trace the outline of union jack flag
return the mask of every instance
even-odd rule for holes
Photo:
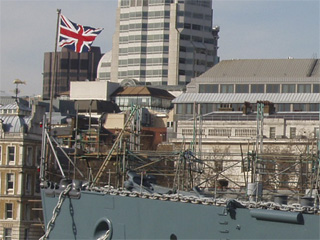
[[[60,16],[59,39],[59,46],[62,47],[66,47],[76,52],[86,52],[90,51],[90,49],[91,45],[97,36],[103,29],[101,28],[96,28],[85,26],[80,25],[75,23],[71,21],[61,14]]]

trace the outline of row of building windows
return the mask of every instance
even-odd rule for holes
[[[257,134],[257,129],[255,128],[211,128],[207,129],[201,129],[201,132],[199,131],[196,132],[197,135],[209,136],[214,137],[255,137]],[[297,135],[297,128],[295,127],[290,127],[289,130],[289,136],[287,136],[291,139],[300,138],[303,136]],[[277,136],[276,133],[276,127],[269,127],[269,134],[268,138],[273,139],[278,138],[282,138],[285,136]],[[194,129],[188,128],[186,128],[181,130],[182,135],[187,136],[193,136],[195,133]],[[318,133],[318,128],[314,128],[314,130],[313,135],[316,136],[317,131]]]
[[[103,80],[104,79],[105,79],[109,80],[110,78],[110,72],[100,72],[99,74],[99,78]]]
[[[194,42],[203,43],[204,41],[204,39],[202,37],[198,36],[194,36],[182,34],[180,34],[180,40],[192,41]],[[210,43],[208,42],[212,40],[206,39],[206,43]]]
[[[193,5],[202,6],[208,8],[212,8],[211,3],[211,1],[205,0],[181,0],[183,1],[179,0],[178,2],[187,3]]]
[[[25,174],[25,180],[24,193],[27,195],[32,195],[32,186],[36,187],[34,189],[35,194],[36,193],[40,193],[40,184],[39,175],[35,176],[30,174]],[[7,173],[6,175],[6,179],[5,194],[10,195],[14,195],[15,183],[15,174],[13,173]],[[1,187],[0,189],[1,191]]]
[[[121,0],[120,4],[122,8],[123,7],[129,7],[144,6],[161,5],[168,4],[172,3],[172,0]]]
[[[5,203],[4,209],[5,209],[4,215],[4,219],[14,219],[14,204],[12,203]],[[30,204],[25,204],[24,207],[24,215],[23,219],[28,221],[32,219],[30,218],[37,219],[40,217],[38,213],[34,212],[33,217],[31,217],[31,208]]]
[[[310,112],[318,112],[320,108],[320,104],[318,103],[277,103],[279,104],[274,104],[275,110],[278,112],[299,112],[303,111]],[[199,114],[205,114],[217,111],[242,111],[244,104],[238,103],[202,103],[198,105],[195,107],[199,108]],[[192,103],[186,103],[182,104],[176,104],[176,113],[179,114],[193,114],[194,110],[194,104]],[[256,112],[257,110],[257,104],[251,104],[252,108],[252,111]]]
[[[138,12],[122,13],[120,15],[120,21],[124,21],[136,19],[142,19],[165,18],[169,18],[170,16],[170,11],[136,11]],[[186,17],[201,20],[205,20],[209,22],[213,21],[212,20],[212,15],[208,14],[199,13],[186,11],[178,11],[177,15],[181,17]]]
[[[102,62],[101,65],[101,67],[111,67],[111,62]]]
[[[144,19],[163,18],[169,18],[170,16],[170,11],[136,11],[138,12],[122,13],[120,15],[120,21],[124,21],[136,19]],[[178,11],[177,15],[180,16],[197,19],[200,20],[206,20],[210,22],[212,21],[212,15],[208,14],[198,13],[186,11]]]
[[[120,21],[125,21],[135,19],[151,19],[158,18],[156,19],[163,18],[169,18],[170,16],[170,11],[137,11],[139,12],[121,13],[120,16]]]
[[[201,13],[191,12],[187,11],[179,10],[177,13],[178,16],[182,16],[196,19],[202,20],[206,20],[211,21],[212,19],[212,15],[205,14]],[[211,6],[210,7],[211,9]]]
[[[119,97],[119,96],[114,99],[118,106],[123,110],[124,110],[123,107],[130,107],[133,105],[137,105],[145,107],[156,108],[160,109],[162,108],[167,109],[171,108],[171,101],[167,99],[163,99],[156,97]]]
[[[78,69],[87,70],[89,67],[89,61],[84,59],[61,59],[60,62],[60,68],[63,69]]]
[[[120,78],[131,77],[139,77],[143,78],[146,77],[167,77],[168,75],[168,70],[164,69],[158,69],[154,70],[133,70],[123,71],[119,71],[119,76]]]
[[[153,46],[149,47],[135,47],[123,48],[119,48],[119,55],[137,54],[145,54],[162,53],[168,53],[169,51],[169,47],[167,46]]]
[[[214,56],[214,51],[212,50],[210,50],[203,48],[190,47],[180,46],[180,52],[192,53],[203,54],[204,54],[208,56]]]
[[[132,35],[128,37],[129,36],[124,36],[119,38],[119,42],[122,44],[126,43],[143,42],[168,42],[169,40],[169,35],[167,34],[158,34],[154,35]]]
[[[34,147],[30,146],[27,146],[25,151],[25,163],[23,163],[27,166],[34,166],[34,163],[37,167],[38,166],[40,165],[41,156],[41,152],[40,147],[36,147],[35,150],[35,156],[34,153]],[[7,146],[6,149],[6,163],[3,165],[12,165],[16,164],[16,157],[17,155],[16,150],[16,146]],[[1,156],[2,156],[2,146],[0,146],[0,165],[3,164]],[[35,162],[33,161],[36,160]]]
[[[68,84],[68,81],[72,80],[73,81],[82,81],[86,79],[94,79],[94,77],[96,73],[93,73],[89,71],[80,71],[82,72],[76,71],[62,71],[57,73],[57,77],[58,81],[56,83],[57,87],[59,83],[62,85],[70,84]],[[64,78],[66,79],[61,79]],[[92,74],[92,78],[91,76]],[[71,78],[73,79],[70,79]]]
[[[0,114],[4,114],[11,115],[9,114],[17,115],[19,113],[21,115],[26,115],[26,116],[30,115],[30,111],[23,110],[19,109],[20,110],[16,109],[1,109],[0,112]]]
[[[159,30],[169,30],[169,23],[163,22],[160,22],[156,23],[135,23],[127,25],[120,25],[120,30],[121,32],[132,31],[142,31]]]
[[[205,66],[209,68],[213,66],[214,64],[213,62],[205,61],[207,60],[195,59],[183,58],[179,58],[179,63],[182,64],[189,64],[196,65]]]
[[[119,60],[119,65],[120,67],[127,66],[134,66],[138,65],[143,66],[158,66],[162,65],[163,66],[167,66],[168,64],[168,58],[146,58],[148,59],[142,58],[139,58],[135,59],[129,59]]]
[[[199,84],[199,93],[281,93],[320,93],[320,84]]]
[[[205,26],[197,24],[185,23],[177,23],[177,28],[192,29],[192,30],[201,31],[210,32],[212,31],[212,27],[210,26]]]
[[[14,239],[13,236],[12,232],[12,228],[7,228],[7,227],[3,229],[3,240],[10,240]],[[26,240],[30,239],[29,237],[30,233],[30,229],[29,228],[25,228],[24,231],[24,238],[22,239]]]
[[[194,75],[194,71],[190,71],[181,69],[179,71],[179,75],[184,76],[189,76],[194,77],[193,73]]]

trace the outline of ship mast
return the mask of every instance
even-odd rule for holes
[[[256,155],[255,160],[253,163],[253,176],[252,181],[253,183],[259,181],[257,178],[257,167],[258,155],[263,153],[263,130],[264,112],[264,103],[260,101],[258,101],[257,104],[257,126],[256,145]]]

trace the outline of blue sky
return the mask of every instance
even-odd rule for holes
[[[77,23],[90,26],[105,28],[93,44],[100,47],[103,53],[112,49],[112,37],[115,27],[115,17],[117,4],[117,0],[88,0],[84,1],[68,0],[61,1],[45,0],[32,1],[24,0],[0,0],[0,43],[1,47],[0,70],[0,90],[12,96],[14,87],[13,80],[17,78],[27,82],[21,86],[21,95],[37,95],[42,93],[42,83],[43,61],[44,52],[54,51],[56,24],[57,15],[56,9],[60,8],[65,16]],[[214,14],[214,25],[220,26],[220,34],[218,54],[222,60],[229,59],[261,59],[286,58],[290,57],[299,58],[307,58],[320,57],[320,0],[313,0],[214,0],[213,4]]]

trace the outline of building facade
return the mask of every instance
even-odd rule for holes
[[[110,80],[114,82],[121,82],[127,79],[134,79],[147,85],[185,85],[191,81],[191,78],[199,76],[218,62],[217,51],[217,47],[219,27],[213,27],[213,19],[212,0],[201,1],[191,0],[180,1],[176,0],[119,0],[116,22],[116,29],[113,38],[112,59],[110,67],[110,74],[107,73],[109,60],[106,59],[100,63],[107,67],[99,73],[100,80]]]
[[[174,120],[171,127],[170,140],[177,148],[185,147],[197,153],[200,158],[210,162],[211,182],[208,187],[216,185],[216,181],[226,179],[232,187],[245,188],[249,182],[253,181],[251,173],[253,163],[249,153],[257,153],[266,157],[266,161],[260,161],[258,171],[261,178],[257,181],[276,190],[287,187],[304,194],[304,190],[310,188],[307,178],[313,172],[312,167],[317,158],[319,135],[320,94],[319,89],[320,65],[318,59],[273,59],[267,60],[262,59],[258,60],[230,60],[221,62],[199,77],[194,79],[187,87],[187,92],[182,94],[174,100]],[[270,177],[272,172],[277,174]]]
[[[158,111],[163,112],[168,112],[172,107],[171,102],[175,97],[165,90],[149,87],[139,86],[137,87],[121,87],[116,91],[112,94],[112,98],[122,111],[130,110],[133,106],[137,105],[141,107]]]
[[[181,100],[192,103],[197,102],[201,105],[201,113],[204,114],[216,111],[223,110],[242,111],[242,106],[246,100],[252,104],[256,110],[256,101],[269,101],[273,102],[277,112],[319,112],[319,101],[317,101],[320,91],[320,85],[319,81],[320,71],[320,65],[318,59],[256,59],[254,60],[226,60],[221,62],[197,78],[194,78],[191,83],[187,85],[187,92],[181,96]],[[176,104],[177,112],[186,113],[190,114],[193,109],[190,105]]]
[[[40,190],[39,174],[37,170],[40,164],[41,152],[41,130],[39,125],[45,110],[37,106],[33,106],[33,110],[17,102],[0,107],[0,239],[38,239],[43,235],[42,214]]]
[[[70,90],[70,82],[75,81],[94,81],[97,76],[97,67],[99,62],[102,55],[99,47],[92,47],[90,52],[82,53],[78,53],[70,51],[66,48],[62,48],[61,52],[57,52],[57,56],[56,71],[54,71],[54,52],[48,52],[44,54],[43,86],[43,99],[46,100],[50,99],[51,86],[51,82],[54,76],[55,77],[54,92],[54,97],[62,95]]]

